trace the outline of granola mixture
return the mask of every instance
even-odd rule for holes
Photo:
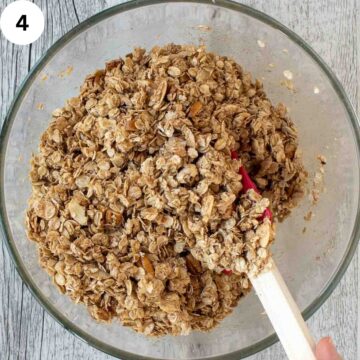
[[[154,48],[148,53],[138,48],[124,58],[108,62],[104,70],[100,70],[87,77],[78,96],[69,100],[63,108],[54,111],[52,122],[42,136],[39,151],[32,159],[31,179],[33,190],[27,214],[28,237],[38,245],[41,266],[47,271],[60,291],[78,303],[84,303],[95,320],[109,321],[114,318],[120,319],[123,324],[147,335],[186,334],[195,329],[209,330],[218,324],[250,289],[247,272],[259,270],[266,262],[273,235],[271,223],[258,217],[269,204],[276,218],[282,220],[301,198],[306,177],[297,144],[297,133],[284,105],[273,106],[267,97],[260,82],[253,82],[250,75],[231,59],[207,52],[204,47],[170,45]],[[241,195],[242,183],[238,170],[240,165],[244,165],[264,197],[250,191]],[[240,160],[231,160],[230,150],[237,150]],[[229,275],[222,272],[223,267],[234,271]]]

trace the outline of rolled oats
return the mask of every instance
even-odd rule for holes
[[[42,134],[39,152],[33,156],[31,167],[32,194],[27,215],[28,237],[37,243],[41,265],[49,274],[60,291],[76,302],[85,304],[95,319],[105,322],[117,318],[125,325],[147,335],[187,334],[192,330],[210,330],[231,312],[240,298],[251,290],[246,273],[261,270],[269,255],[269,246],[273,239],[273,228],[269,221],[259,218],[268,205],[279,220],[287,216],[303,194],[303,187],[306,177],[297,143],[297,133],[283,105],[273,106],[266,96],[261,83],[255,80],[231,59],[206,52],[204,47],[170,45],[147,51],[138,48],[124,58],[107,62],[105,69],[97,71],[87,77],[78,96],[69,100],[63,108],[55,110],[49,128]],[[251,191],[241,195],[241,177],[238,172],[240,165],[244,165],[264,196]],[[239,152],[240,160],[231,160],[230,150]],[[233,269],[231,276],[223,273],[221,269]]]

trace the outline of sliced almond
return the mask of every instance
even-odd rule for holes
[[[192,254],[188,254],[185,259],[186,259],[186,264],[190,272],[195,275],[201,274],[203,271],[201,263],[196,259],[194,258]]]

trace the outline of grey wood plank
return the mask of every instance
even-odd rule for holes
[[[359,72],[360,56],[359,4],[356,0],[346,0],[340,5],[334,0],[308,0],[301,2],[294,0],[244,0],[243,2],[267,13],[294,30],[313,46],[327,62],[339,77],[353,102],[359,109],[360,105],[359,92],[360,76]],[[67,332],[48,315],[41,308],[32,297],[17,275],[5,250],[1,248],[0,257],[1,280],[0,319],[0,359],[74,359],[89,358],[97,360],[111,359],[112,358],[90,347]],[[45,11],[47,24],[45,34],[31,47],[18,47],[10,45],[2,36],[0,40],[0,67],[1,75],[0,84],[1,122],[16,88],[27,73],[29,61],[31,66],[47,50],[50,45],[78,23],[101,10],[120,2],[116,0],[36,0],[35,2]],[[308,322],[317,337],[328,334],[334,337],[346,359],[358,359],[358,345],[360,341],[358,329],[359,320],[358,302],[360,291],[358,284],[359,276],[358,255],[354,259],[341,283],[327,302]],[[285,359],[281,346],[278,344],[250,358],[254,360],[275,359]],[[10,1],[0,0],[1,8]]]
[[[19,354],[18,350],[20,344],[24,339],[30,343],[36,342],[36,333],[31,334],[27,334],[30,312],[22,313],[23,308],[32,307],[36,302],[29,293],[24,293],[24,285],[21,281],[3,245],[2,244],[0,254],[1,289],[0,306],[0,357],[6,359],[16,359]],[[0,35],[0,105],[1,103],[0,114],[1,117],[0,124],[2,124],[7,110],[13,98],[16,89],[26,75],[29,69],[30,47],[24,47],[13,45],[6,41],[2,35]],[[10,1],[5,1],[1,5],[7,5]],[[38,304],[34,305],[39,307]]]
[[[100,11],[112,6],[107,3],[107,0],[89,0],[85,1],[79,0],[73,0],[73,4],[76,11],[78,15],[79,20],[82,21],[99,12]],[[125,1],[117,1],[117,3],[121,3]]]

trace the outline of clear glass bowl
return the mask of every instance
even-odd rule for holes
[[[112,355],[127,359],[155,358],[162,359],[238,359],[262,350],[276,341],[272,328],[259,302],[253,293],[246,297],[229,317],[216,329],[208,333],[196,333],[183,337],[166,337],[154,340],[135,333],[115,321],[110,325],[99,324],[92,320],[83,306],[73,304],[67,297],[60,295],[38,264],[35,245],[25,238],[24,215],[30,191],[28,173],[31,154],[37,151],[40,135],[48,125],[52,110],[63,105],[66,99],[76,94],[86,74],[104,66],[105,62],[130,52],[135,45],[149,49],[154,45],[172,42],[180,44],[204,42],[211,51],[233,57],[256,77],[263,80],[267,92],[274,103],[282,101],[287,105],[299,131],[306,166],[311,178],[318,167],[317,154],[324,154],[327,159],[325,182],[326,190],[314,211],[316,217],[311,221],[305,221],[304,216],[309,207],[309,201],[305,199],[288,220],[278,226],[277,240],[273,249],[276,261],[306,319],[319,308],[338,283],[353,255],[359,234],[359,125],[353,110],[339,82],[315,52],[296,35],[273,19],[246,6],[223,0],[192,2],[135,1],[114,7],[95,16],[76,27],[53,46],[33,69],[22,86],[8,114],[1,136],[1,211],[3,232],[10,252],[22,277],[41,304],[65,327],[92,345]],[[287,69],[293,74],[294,92],[279,84],[285,79],[283,73]],[[44,104],[44,110],[39,110],[39,104]]]

